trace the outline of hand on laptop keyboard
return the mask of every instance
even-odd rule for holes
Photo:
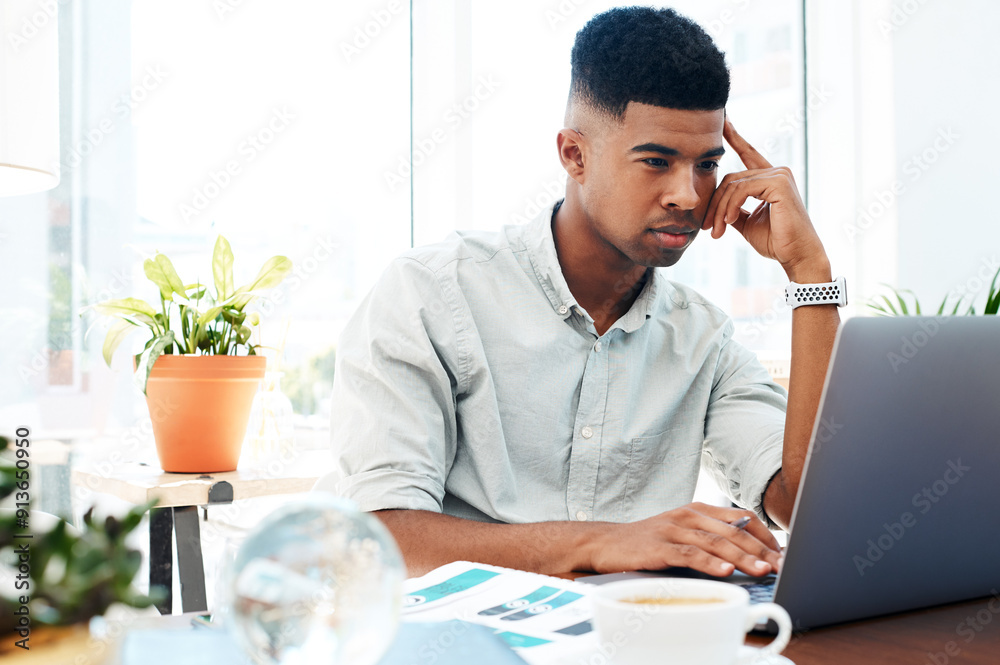
[[[587,544],[591,569],[599,573],[626,570],[660,570],[674,566],[685,566],[714,576],[728,576],[738,570],[748,575],[759,576],[778,571],[781,559],[780,547],[774,536],[754,514],[744,510],[693,503],[634,523],[602,524],[599,531]]]

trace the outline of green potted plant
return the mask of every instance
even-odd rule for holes
[[[134,298],[108,300],[91,306],[98,313],[118,319],[108,331],[102,350],[107,364],[124,339],[140,328],[150,334],[143,351],[134,358],[137,382],[147,398],[158,455],[162,468],[167,472],[203,473],[230,471],[236,468],[254,394],[265,372],[266,359],[256,353],[261,346],[250,341],[254,329],[260,322],[259,314],[246,309],[264,292],[278,286],[293,267],[289,258],[276,255],[265,262],[252,282],[236,289],[233,278],[234,257],[229,242],[220,235],[215,245],[212,261],[214,290],[202,282],[182,282],[169,258],[160,253],[143,262],[144,274],[159,288],[159,306]]]
[[[922,315],[922,308],[917,295],[908,289],[897,289],[889,285],[884,285],[891,293],[881,294],[871,299],[867,306],[881,316],[897,316]],[[963,294],[957,297],[948,294],[942,301],[936,311],[935,316],[950,315],[976,315],[976,308],[973,302],[974,298]],[[994,275],[985,301],[982,308],[982,315],[997,315],[1000,311],[1000,289],[997,284],[1000,279],[1000,268]]]
[[[93,617],[102,615],[116,602],[141,609],[159,601],[163,591],[155,588],[148,597],[135,591],[132,584],[141,563],[141,553],[126,546],[126,538],[139,524],[152,503],[131,509],[123,518],[94,519],[91,510],[86,513],[81,531],[72,530],[64,521],[53,519],[51,526],[42,525],[40,514],[28,512],[29,501],[21,501],[29,492],[31,476],[27,463],[19,465],[0,459],[0,500],[15,495],[15,508],[0,512],[0,567],[8,566],[10,583],[0,590],[0,660],[9,664],[54,662],[79,662],[79,656],[88,656],[87,662],[97,665],[105,648],[90,641],[87,623]],[[9,439],[0,436],[0,455],[10,445]]]

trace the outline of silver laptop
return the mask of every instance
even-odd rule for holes
[[[739,574],[722,579],[747,586],[755,600],[773,600],[786,608],[798,630],[997,594],[1000,589],[1000,347],[1000,316],[960,316],[948,317],[851,318],[839,329],[792,521],[784,566],[778,578],[750,578]],[[627,576],[658,574],[704,577],[682,568],[656,573],[633,573],[581,579],[598,584]]]

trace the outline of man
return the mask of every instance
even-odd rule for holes
[[[670,282],[656,269],[675,264],[701,228],[717,239],[731,225],[763,256],[779,261],[792,281],[810,284],[831,281],[831,266],[787,169],[773,167],[736,132],[725,116],[730,80],[723,56],[700,27],[669,9],[621,8],[596,16],[578,33],[572,56],[572,81],[565,126],[557,136],[558,155],[568,175],[565,199],[529,225],[507,227],[499,233],[458,233],[438,245],[413,250],[394,261],[345,329],[338,353],[332,424],[337,469],[318,483],[377,513],[399,542],[411,575],[459,558],[554,574],[573,570],[612,571],[687,566],[716,575],[769,573],[781,567],[778,546],[766,524],[788,526],[839,317],[833,304],[794,309],[790,396],[773,383],[751,353],[732,341],[733,325],[723,313],[688,288]],[[702,463],[743,510],[690,503]],[[737,152],[748,170],[715,180],[725,141]],[[750,215],[740,208],[749,196],[764,202]],[[750,516],[745,529],[733,523]]]

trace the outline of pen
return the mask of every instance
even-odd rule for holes
[[[744,516],[735,521],[731,522],[730,524],[738,529],[744,530],[752,519],[748,516]]]
[[[749,524],[751,520],[750,516],[744,516],[728,524],[735,527],[743,531]],[[782,566],[784,561],[784,557],[783,555],[779,558],[777,567],[774,567],[774,572],[778,572]]]

